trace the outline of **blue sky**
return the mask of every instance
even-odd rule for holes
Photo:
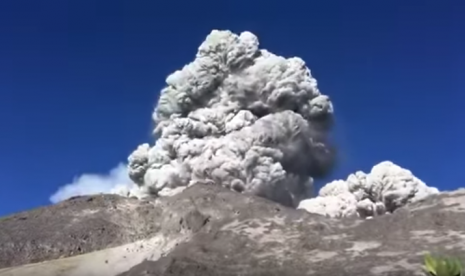
[[[259,37],[262,47],[280,55],[301,57],[305,60],[319,83],[320,90],[331,97],[335,107],[337,123],[334,133],[340,152],[340,161],[337,169],[327,180],[346,177],[357,170],[369,171],[374,164],[384,160],[390,160],[410,170],[429,185],[449,190],[462,186],[465,180],[465,129],[464,125],[465,39],[464,2],[451,0],[333,1],[152,1],[87,0],[71,1],[16,1],[0,1],[0,182],[0,215],[49,204],[49,198],[57,189],[83,174],[106,174],[126,158],[138,144],[150,141],[152,111],[166,76],[192,60],[199,45],[212,29],[229,29],[235,32],[250,30]]]

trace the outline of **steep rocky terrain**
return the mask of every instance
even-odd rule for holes
[[[420,268],[423,254],[427,251],[435,253],[465,256],[465,189],[433,196],[398,210],[394,214],[381,216],[366,220],[355,218],[333,219],[288,208],[262,198],[240,194],[216,185],[194,185],[178,195],[151,201],[145,201],[108,195],[76,198],[56,205],[14,215],[0,220],[0,267],[0,275],[127,275],[174,275],[178,276],[197,275],[241,275],[246,276],[270,275],[423,275]]]
[[[53,259],[73,256],[120,245],[148,237],[158,230],[155,218],[159,217],[159,210],[155,208],[149,203],[130,198],[125,198],[113,195],[104,195],[89,197],[76,197],[52,206],[44,207],[6,217],[0,219],[0,268]]]

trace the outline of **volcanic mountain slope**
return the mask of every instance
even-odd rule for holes
[[[238,193],[216,185],[195,185],[174,196],[147,201],[108,195],[75,198],[56,205],[14,215],[0,220],[0,254],[1,276],[12,275],[110,275],[174,275],[178,276],[197,275],[251,275],[421,275],[422,256],[427,250],[436,253],[463,256],[465,249],[465,190],[431,196],[424,200],[400,209],[392,214],[365,220],[357,218],[329,218],[285,207],[262,198]]]
[[[44,207],[16,214],[0,219],[0,268],[8,267],[77,255],[120,245],[149,237],[155,232],[160,230],[155,228],[160,215],[160,209],[154,208],[152,204],[146,201],[142,201],[132,198],[126,198],[114,195],[102,195],[89,197],[76,197],[52,206]]]

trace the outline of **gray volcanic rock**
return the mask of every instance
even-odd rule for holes
[[[154,208],[148,201],[140,201],[134,198],[126,198],[114,195],[96,196],[76,197],[57,204],[11,215],[0,219],[0,268],[20,265],[77,255],[120,245],[149,237],[157,230],[155,220],[159,215],[159,210]]]
[[[263,276],[340,275],[424,275],[421,270],[423,254],[428,251],[463,256],[465,249],[465,190],[434,196],[421,202],[399,210],[392,214],[368,220],[352,219],[332,219],[286,208],[261,199],[253,200],[249,197],[243,197],[215,187],[199,187],[188,189],[187,194],[194,196],[197,207],[200,212],[211,216],[212,210],[221,213],[229,208],[233,209],[229,219],[221,221],[213,220],[188,241],[180,245],[168,254],[156,261],[145,261],[119,276],[157,275],[196,276],[222,275]]]
[[[67,256],[108,248],[157,235],[164,238],[163,244],[173,243],[161,250],[155,246],[148,249],[158,253],[123,264],[120,260],[99,261],[95,256],[80,259],[82,269],[70,266],[71,260],[64,266],[57,260],[22,269],[17,268],[0,271],[0,275],[107,275],[111,276],[174,275],[178,276],[241,275],[245,276],[272,275],[288,276],[299,275],[423,275],[420,268],[423,254],[429,250],[434,253],[463,256],[465,249],[465,190],[435,195],[390,214],[367,220],[353,218],[335,219],[288,208],[262,198],[238,193],[216,185],[195,185],[174,196],[147,201],[111,196],[82,197],[53,206],[19,214],[0,220],[0,258],[3,268],[25,263],[56,259],[61,254]],[[137,253],[129,253],[123,257],[130,260]],[[97,230],[106,227],[102,233]],[[109,269],[118,265],[118,269]]]

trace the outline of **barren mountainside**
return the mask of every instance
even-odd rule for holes
[[[160,214],[160,210],[153,207],[151,203],[114,195],[100,195],[98,196],[76,197],[57,204],[11,215],[0,219],[0,268],[70,256],[86,253],[119,245],[148,237],[158,230],[156,220]]]
[[[148,201],[106,195],[75,198],[57,205],[38,209],[4,218],[0,221],[1,241],[0,253],[2,267],[11,267],[6,270],[0,270],[0,276],[33,274],[41,276],[40,271],[47,271],[48,275],[185,275],[251,275],[419,275],[422,256],[426,251],[459,255],[463,256],[465,252],[465,190],[432,196],[422,201],[397,210],[393,214],[376,217],[372,219],[348,218],[334,219],[289,208],[256,196],[240,194],[220,186],[212,185],[195,185],[174,196]],[[124,256],[110,255],[99,263],[90,263],[87,253],[126,244],[138,240],[149,240],[156,236],[166,250],[155,254],[150,254],[127,267],[122,265],[116,269],[108,269],[113,265],[120,263],[119,258],[129,259],[137,253],[126,252]],[[84,257],[63,269],[60,260],[38,264],[32,267],[12,267],[24,264],[54,259],[75,255]],[[160,250],[156,247],[145,249],[155,251]]]

